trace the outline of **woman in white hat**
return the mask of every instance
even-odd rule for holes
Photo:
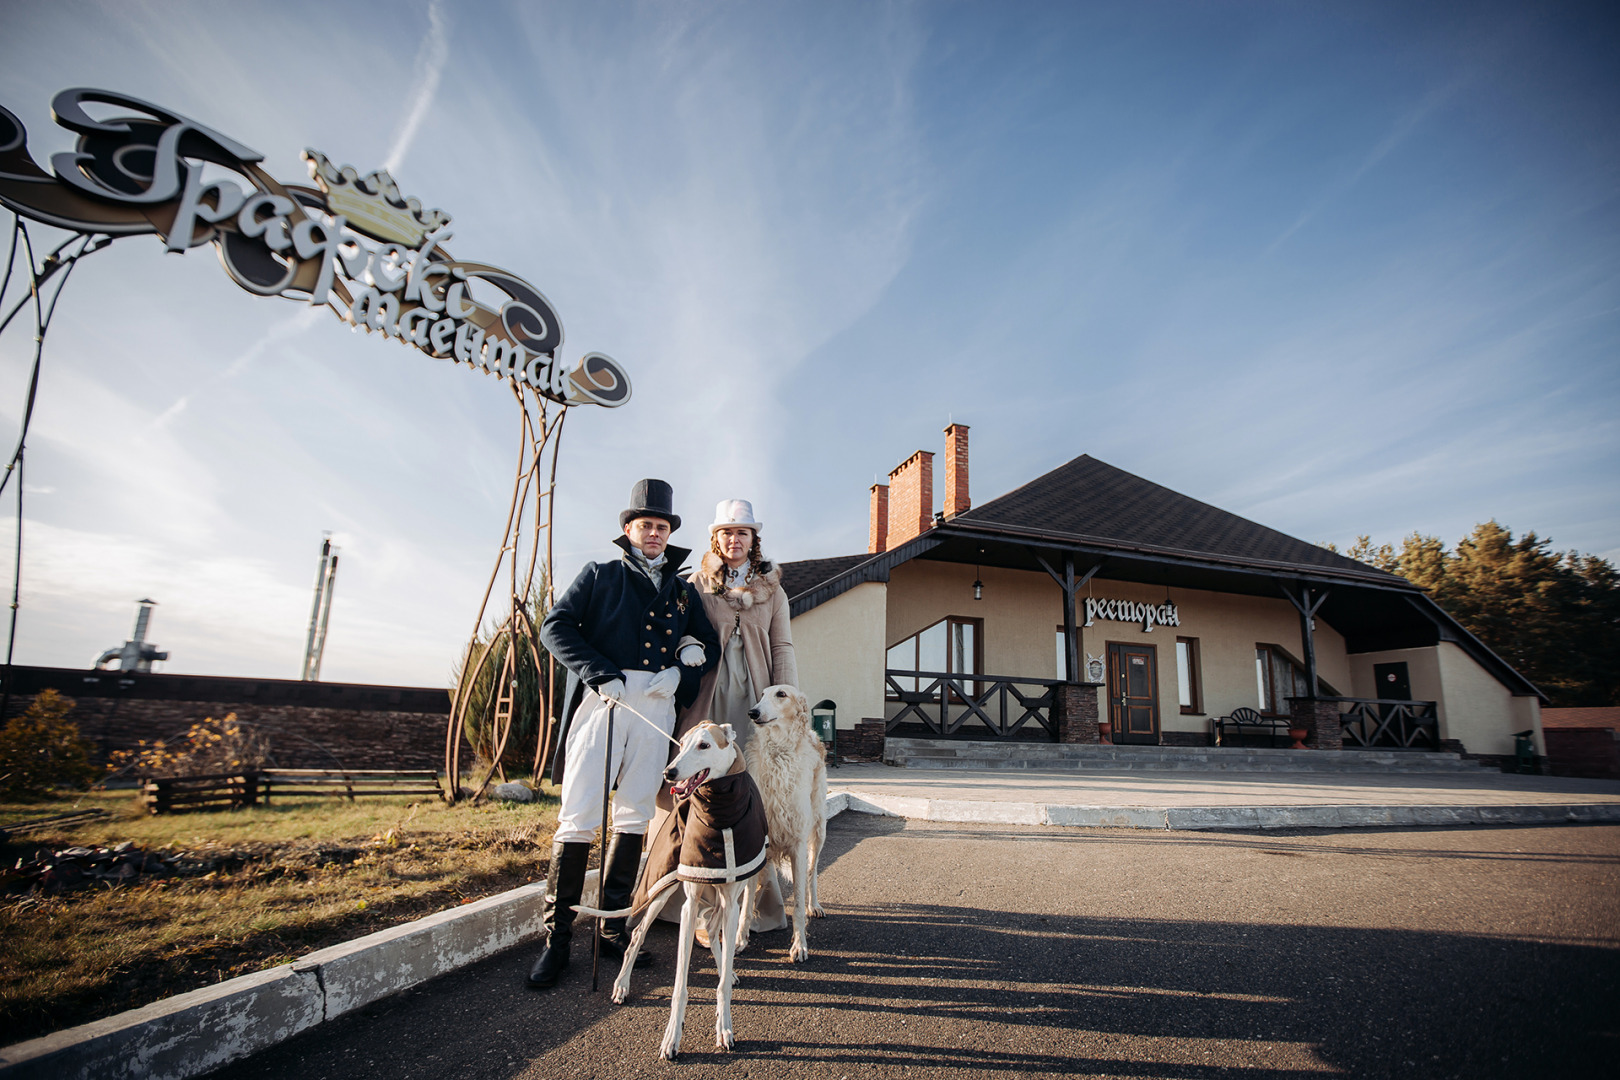
[[[700,595],[706,614],[722,643],[718,666],[703,677],[695,700],[677,717],[676,738],[705,720],[731,724],[741,745],[746,746],[755,727],[746,715],[769,685],[799,685],[791,636],[789,600],[780,583],[781,570],[762,556],[759,537],[762,527],[749,500],[731,499],[718,502],[714,521],[710,526],[710,548],[688,579]],[[755,898],[752,931],[761,932],[784,928],[789,922],[774,864],[767,860]],[[698,926],[698,939],[707,945],[706,927]],[[660,806],[666,805],[667,793],[660,793]]]
[[[761,554],[759,534],[762,528],[748,500],[732,499],[717,503],[715,520],[710,526],[710,547],[688,579],[699,591],[707,616],[723,643],[718,667],[703,678],[695,700],[677,719],[676,738],[703,720],[732,724],[739,741],[745,746],[754,728],[746,715],[766,687],[779,684],[797,685],[797,671],[791,638],[789,601],[780,583],[781,571]]]

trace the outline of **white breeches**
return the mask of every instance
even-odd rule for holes
[[[649,672],[625,672],[625,703],[654,723],[650,724],[623,707],[613,709],[612,760],[606,771],[613,794],[611,828],[617,832],[645,834],[656,807],[656,798],[669,757],[670,739],[676,721],[675,698],[654,699],[645,694],[652,677]],[[609,703],[588,689],[573,717],[566,740],[564,776],[557,830],[553,839],[557,842],[589,842],[602,820]]]

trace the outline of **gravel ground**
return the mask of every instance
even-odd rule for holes
[[[576,936],[576,964],[556,990],[532,993],[521,985],[535,949],[515,950],[333,1022],[219,1074],[232,1077],[539,1078],[741,1077],[774,1078],[1080,1076],[1190,1078],[1612,1076],[1620,1042],[1620,827],[1362,830],[1286,833],[1192,833],[938,825],[845,813],[831,822],[821,887],[829,918],[812,923],[810,963],[787,962],[787,930],[760,936],[740,959],[733,1011],[738,1048],[729,1054],[712,1050],[714,969],[706,953],[697,958],[680,1062],[656,1059],[672,983],[673,927],[657,927],[649,941],[661,960],[636,974],[632,1000],[620,1008],[590,990],[588,954]]]

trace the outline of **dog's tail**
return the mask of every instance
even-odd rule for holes
[[[571,906],[571,911],[593,917],[606,918],[627,918],[635,912],[636,908],[626,908],[614,910],[605,910],[581,904]]]

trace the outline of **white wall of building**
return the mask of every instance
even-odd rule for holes
[[[801,690],[813,705],[824,698],[836,702],[838,727],[854,728],[861,719],[884,717],[884,667],[887,608],[887,586],[880,582],[864,583],[793,619],[791,625]]]
[[[1513,754],[1513,733],[1534,729],[1538,754],[1546,753],[1541,731],[1539,698],[1514,695],[1457,644],[1445,641],[1431,647],[1354,654],[1350,657],[1353,673],[1351,696],[1376,698],[1381,696],[1373,674],[1375,664],[1406,662],[1413,699],[1436,701],[1440,738],[1460,741],[1468,753]]]

